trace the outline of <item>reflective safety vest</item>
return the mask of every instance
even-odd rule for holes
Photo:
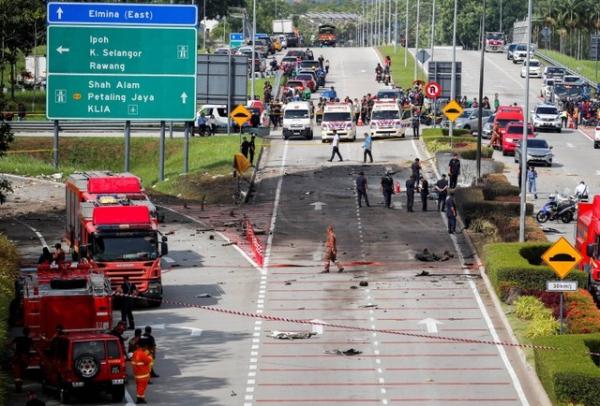
[[[145,379],[150,377],[150,372],[152,368],[153,361],[152,357],[146,349],[138,348],[132,355],[131,362],[133,369],[134,379]]]

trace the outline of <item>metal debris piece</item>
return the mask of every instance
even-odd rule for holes
[[[326,354],[339,355],[348,356],[352,356],[362,354],[362,351],[354,349],[355,348],[351,348],[347,350],[333,349],[335,350],[327,350],[323,352]]]
[[[196,294],[196,298],[211,298],[212,296],[210,294],[206,293],[202,293],[197,295]]]
[[[268,336],[272,338],[284,340],[309,339],[318,333],[312,332],[294,332],[276,331],[272,331]]]
[[[366,305],[361,305],[358,307],[363,308],[376,308],[379,306],[376,304],[368,304]]]
[[[359,285],[362,287],[365,287],[369,285],[367,281],[360,281]]]
[[[424,270],[419,273],[414,276],[420,277],[423,276],[428,276],[431,274],[427,271]]]

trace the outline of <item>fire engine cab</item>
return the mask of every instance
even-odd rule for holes
[[[100,390],[108,392],[114,401],[122,401],[125,390],[125,353],[117,337],[104,333],[112,327],[112,292],[109,281],[91,263],[65,263],[57,266],[41,265],[36,271],[22,276],[24,325],[31,330],[31,336],[34,342],[35,354],[29,358],[29,367],[39,367],[41,371],[42,383],[45,388],[56,390],[62,403],[67,403],[75,394],[86,394]],[[60,335],[57,327],[61,326]]]
[[[485,39],[485,52],[503,52],[505,44],[505,40],[503,32],[487,32]]]
[[[158,221],[156,208],[144,192],[139,178],[129,173],[117,174],[106,172],[73,173],[66,182],[66,204],[67,208],[66,237],[76,255],[91,258],[109,278],[114,290],[122,283],[125,276],[129,277],[130,282],[135,284],[140,296],[148,299],[149,306],[159,306],[163,296],[160,257],[168,253],[167,238],[163,236],[159,243]]]
[[[576,247],[582,257],[579,267],[588,275],[588,289],[597,299],[600,298],[600,195],[596,195],[591,202],[580,202],[578,206],[578,216],[576,232]]]

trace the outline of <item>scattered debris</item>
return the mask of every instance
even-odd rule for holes
[[[350,289],[358,289],[358,286],[354,285],[350,286]]]
[[[379,306],[376,304],[368,304],[366,305],[361,305],[358,307],[363,308],[376,308]]]
[[[202,293],[197,295],[196,294],[196,298],[211,298],[212,296],[210,294],[206,293]]]
[[[455,256],[447,250],[443,252],[442,256],[439,256],[425,248],[421,253],[417,253],[415,256],[416,259],[423,262],[441,262],[448,261]]]
[[[362,287],[365,287],[369,285],[367,281],[360,281],[359,285]]]
[[[431,274],[427,271],[424,270],[419,273],[414,276],[420,277],[423,276],[428,276]]]
[[[542,227],[542,231],[545,233],[554,233],[561,234],[563,233],[559,230],[555,228],[551,227]]]
[[[164,234],[166,235],[172,235],[176,232],[174,231],[169,231]]]
[[[227,242],[229,243],[224,243],[220,245],[225,246],[237,245],[237,243],[235,242]]]
[[[317,334],[316,332],[292,332],[276,331],[272,331],[268,336],[273,338],[285,340],[308,339]]]
[[[324,351],[325,354],[339,355],[348,356],[352,356],[362,354],[362,351],[357,350],[353,348],[351,348],[347,350],[338,350],[340,349],[328,350]]]
[[[294,282],[297,280],[288,280],[284,282],[286,286],[287,285],[291,285],[293,281]]]
[[[232,390],[230,396],[233,397],[237,396],[237,393],[236,392]]]
[[[212,235],[209,235],[209,240],[214,240],[215,236],[214,238],[214,235],[210,234]]]

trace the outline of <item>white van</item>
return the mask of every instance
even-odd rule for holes
[[[227,110],[227,106],[223,105],[201,105],[200,111],[204,114],[206,118],[209,118],[211,115],[214,116],[216,126],[222,128],[227,128],[229,117]]]
[[[348,103],[327,103],[324,108],[321,125],[321,134],[322,142],[333,139],[334,129],[341,138],[342,139],[356,140],[356,127],[352,117],[354,117],[352,104]]]
[[[309,140],[313,138],[313,122],[310,103],[305,101],[298,101],[296,102],[291,102],[285,105],[283,109],[283,119],[282,132],[283,138],[287,140],[291,137],[298,136]]]
[[[370,133],[373,138],[378,137],[395,137],[399,136],[404,137],[406,129],[411,126],[411,114],[410,110],[402,111],[397,101],[392,99],[382,99],[374,102],[372,110],[371,117],[369,124],[370,129]]]

